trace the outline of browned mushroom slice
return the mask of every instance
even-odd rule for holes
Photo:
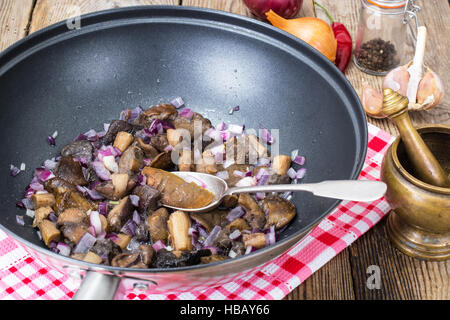
[[[50,220],[44,219],[38,224],[38,226],[44,242],[47,246],[53,241],[58,241],[60,237],[60,230],[58,230],[55,223],[51,222]]]
[[[263,233],[253,233],[249,234],[243,234],[243,240],[245,247],[247,247],[252,246],[252,247],[257,249],[262,248],[266,246],[266,235]]]
[[[122,199],[119,202],[109,213],[107,218],[110,229],[113,232],[119,232],[125,223],[131,216],[133,212],[134,208],[128,195]]]
[[[234,195],[228,195],[223,198],[222,203],[221,205],[226,208],[233,208],[237,206],[238,202],[238,196],[233,194]]]
[[[101,264],[103,260],[102,259],[100,256],[95,253],[91,251],[88,251],[85,256],[84,255],[83,261],[91,263],[100,264]]]
[[[143,244],[138,247],[140,252],[141,261],[147,266],[149,266],[150,265],[154,255],[154,250],[152,246],[150,245]]]
[[[160,193],[158,190],[147,185],[141,185],[134,188],[132,193],[133,195],[137,195],[139,198],[139,202],[138,211],[141,213],[147,212],[149,210],[155,210],[157,207],[157,203],[160,197]]]
[[[89,163],[92,159],[94,148],[91,142],[87,140],[81,140],[79,141],[75,141],[65,146],[61,151],[61,155],[64,157],[72,156],[74,158],[85,158]]]
[[[89,227],[89,219],[85,212],[79,209],[74,208],[70,208],[62,212],[58,217],[57,224],[60,228],[65,238],[69,240],[74,243],[77,243],[88,229]]]
[[[93,246],[90,250],[94,253],[101,257],[109,262],[112,258],[118,254],[122,253],[121,252],[121,247],[110,239],[97,239],[97,240]],[[127,246],[125,244],[125,246],[123,249]]]
[[[122,173],[124,174],[111,174],[111,180],[101,182],[95,186],[95,190],[100,194],[106,198],[110,200],[118,200],[124,196],[129,194],[134,188],[136,184],[135,179],[130,178],[129,174]]]
[[[182,211],[175,211],[170,215],[167,223],[170,235],[170,237],[174,250],[187,251],[192,251],[192,242],[191,237],[189,234],[189,228],[191,227],[191,223],[188,214]]]
[[[119,161],[118,165],[119,169],[119,173],[125,173],[130,174],[137,173],[144,165],[144,153],[141,148],[136,144],[138,143],[134,143],[126,149],[122,154]]]
[[[286,225],[295,217],[296,213],[296,209],[294,205],[289,201],[277,196],[271,195],[262,200],[262,205],[265,213],[267,210],[267,222],[265,228],[267,228],[274,225],[276,229],[280,229]]]
[[[44,186],[47,191],[50,192],[58,194],[64,194],[64,193],[77,190],[76,186],[60,178],[57,177],[44,181]]]
[[[212,127],[210,120],[205,118],[199,113],[194,113],[193,118],[189,119],[185,117],[178,116],[173,122],[176,129],[184,129],[188,131],[193,140],[196,136],[193,134],[199,135],[203,134],[206,130]]]
[[[131,132],[133,128],[133,125],[123,120],[112,120],[110,124],[107,131],[103,141],[105,145],[109,145],[113,143],[115,139],[117,134],[121,131],[126,132]]]
[[[152,159],[156,157],[159,153],[159,152],[153,145],[145,143],[143,139],[140,137],[138,137],[137,140],[144,153],[146,158]]]
[[[72,156],[63,156],[58,162],[54,171],[54,174],[58,177],[65,180],[70,183],[74,185],[80,185],[82,186],[88,183],[85,178],[82,169],[80,162],[74,160]]]
[[[136,123],[143,126],[147,128],[151,126],[152,122],[157,119],[162,120],[173,120],[177,117],[178,113],[176,108],[170,104],[158,104],[160,105],[153,106],[141,113],[136,121]]]
[[[236,185],[236,183],[242,179],[242,177],[234,174],[235,171],[239,171],[243,173],[248,172],[251,168],[251,166],[247,164],[232,164],[225,169],[228,173],[228,179],[226,179],[227,184],[230,188]]]
[[[80,192],[76,191],[71,191],[73,192],[69,192],[62,194],[56,194],[56,203],[54,207],[58,213],[70,208],[77,208],[82,210],[86,212],[89,210],[93,210],[96,208],[95,204],[91,201],[85,198]]]
[[[184,149],[180,151],[180,156],[178,160],[178,170],[181,171],[193,171],[194,165],[193,152],[190,152],[192,151],[188,149]]]
[[[152,160],[149,166],[152,167],[165,170],[167,169],[171,169],[174,165],[171,158],[171,151],[167,151],[159,154],[153,159]]]
[[[252,228],[263,229],[266,222],[265,215],[252,196],[245,193],[239,194],[239,199],[238,201],[240,205],[244,207],[246,212],[244,218]]]
[[[37,227],[41,221],[42,221],[48,217],[53,210],[51,207],[42,207],[35,210],[33,223],[32,225],[33,227]]]
[[[139,262],[140,255],[137,251],[137,253],[125,253],[119,254],[114,257],[111,262],[111,265],[115,267],[121,267],[126,268],[130,267],[138,262]]]
[[[226,228],[230,230],[231,231],[238,229],[240,231],[246,230],[250,230],[251,229],[245,219],[241,218],[237,218],[227,225]]]
[[[37,209],[43,207],[52,207],[55,203],[56,201],[54,195],[50,193],[42,193],[40,194],[36,194],[32,195],[31,199],[33,203],[35,209]]]
[[[216,162],[215,157],[210,150],[207,150],[202,153],[202,157],[200,161],[196,164],[195,169],[196,172],[206,173],[210,174],[214,174],[218,171]]]
[[[121,131],[117,133],[113,146],[117,148],[122,152],[124,152],[134,140],[134,138],[132,134],[124,131]]]
[[[161,152],[164,152],[165,150],[169,145],[168,138],[167,140],[167,136],[164,132],[163,134],[158,134],[154,136],[150,137],[150,142],[155,148]]]
[[[221,255],[218,255],[217,254],[213,255],[204,257],[201,257],[200,260],[202,264],[206,264],[216,262],[223,261],[229,259],[229,257]]]
[[[206,213],[190,213],[190,217],[201,225],[209,232],[217,225],[220,226],[226,222],[226,216],[228,212],[229,211],[216,209],[216,210],[211,211]]]
[[[152,262],[151,266],[158,268],[169,268],[180,267],[198,264],[201,258],[207,256],[211,255],[211,250],[184,251],[178,252],[177,255],[172,252],[165,249],[161,249],[156,252],[155,257]]]
[[[169,231],[167,223],[169,216],[167,209],[162,207],[151,214],[148,220],[148,230],[151,238],[153,242],[161,241],[166,243],[169,236]]]
[[[177,176],[169,172],[155,168],[150,167],[146,167],[142,170],[142,174],[146,176],[148,185],[157,189],[160,191],[162,196],[161,201],[164,204],[182,208],[200,208],[210,204],[214,197],[214,194],[207,190],[199,186],[193,182],[189,183]]]

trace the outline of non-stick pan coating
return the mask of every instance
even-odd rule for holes
[[[163,7],[152,6],[117,9],[83,16],[80,30],[68,30],[65,21],[35,33],[6,50],[0,57],[0,101],[1,105],[0,134],[2,141],[0,163],[0,199],[2,206],[0,221],[3,228],[28,245],[45,248],[33,228],[16,224],[16,215],[24,215],[24,211],[16,208],[14,203],[23,197],[25,188],[32,177],[34,168],[41,165],[43,160],[54,156],[78,134],[92,128],[100,130],[103,124],[117,118],[123,108],[145,107],[181,96],[190,108],[205,115],[215,124],[223,120],[228,123],[245,124],[247,128],[258,129],[260,124],[271,129],[280,129],[280,153],[289,154],[294,148],[307,158],[305,182],[317,182],[328,179],[356,179],[364,161],[367,139],[366,122],[358,97],[349,83],[336,67],[316,51],[301,41],[267,24],[236,15],[203,9]],[[339,203],[335,200],[315,197],[307,193],[296,193],[293,200],[298,210],[296,218],[277,241],[282,242],[292,238],[320,220]],[[27,170],[16,177],[9,176],[9,164],[19,165],[23,161]],[[58,130],[57,147],[50,146],[45,139]],[[240,110],[229,116],[229,108],[240,105]],[[27,225],[32,221],[25,217]]]

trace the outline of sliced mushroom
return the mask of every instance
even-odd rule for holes
[[[35,210],[33,223],[32,225],[33,227],[37,227],[41,221],[42,221],[48,217],[53,210],[51,207],[47,206],[48,207],[41,207]]]
[[[158,134],[150,138],[150,142],[155,148],[161,152],[164,152],[165,150],[169,145],[168,139],[166,134],[164,133],[160,134]]]
[[[268,212],[267,216],[267,220],[265,228],[269,228],[271,226],[275,226],[276,229],[280,229],[286,225],[295,217],[296,213],[296,209],[294,205],[289,201],[277,196],[271,195],[262,200],[262,205],[265,212]]]
[[[64,157],[72,156],[74,158],[85,158],[89,163],[92,159],[94,148],[91,142],[87,140],[82,140],[78,141],[75,141],[65,146],[61,151],[61,155]]]
[[[184,131],[180,129],[167,129],[166,133],[168,142],[171,146],[175,147],[182,141],[183,137]]]
[[[144,153],[140,147],[135,143],[134,143],[126,149],[122,154],[119,161],[118,165],[119,169],[119,173],[125,173],[130,174],[137,173],[144,165]]]
[[[200,258],[201,264],[206,264],[210,263],[223,261],[229,259],[229,257],[221,255],[218,255],[216,254],[214,255],[203,257]]]
[[[85,213],[89,210],[94,210],[96,206],[93,202],[84,197],[80,192],[76,191],[68,192],[61,194],[56,194],[56,202],[54,208],[59,213],[67,209],[72,208],[77,208],[83,210]]]
[[[169,218],[168,212],[166,208],[162,207],[154,212],[148,219],[148,229],[152,242],[156,242],[160,240],[166,244],[169,236],[169,231],[167,223]]]
[[[127,190],[129,178],[129,175],[125,173],[118,173],[116,174],[112,174],[111,176],[111,180],[114,187],[114,198],[118,199],[122,197],[125,193]]]
[[[87,184],[87,182],[84,176],[80,162],[74,160],[72,156],[63,156],[57,163],[54,173],[57,177],[61,178],[74,185],[79,185],[83,186]]]
[[[56,202],[55,197],[53,194],[49,193],[39,193],[41,194],[36,194],[32,195],[31,199],[33,203],[35,209],[37,209],[43,207],[52,207]]]
[[[85,255],[83,259],[83,261],[91,263],[100,264],[101,264],[103,260],[102,259],[100,256],[95,253],[91,251],[88,251]]]
[[[113,240],[115,244],[116,244],[123,250],[127,247],[131,240],[131,236],[127,234],[123,233],[119,233],[118,235],[117,233],[117,239]]]
[[[111,263],[112,266],[117,267],[127,268],[132,266],[139,262],[139,258],[140,256],[139,252],[135,252],[137,253],[124,253],[116,255],[112,260]]]
[[[263,233],[253,233],[249,234],[243,234],[243,240],[245,247],[247,247],[252,246],[252,247],[257,249],[262,248],[266,246],[266,235]]]
[[[256,202],[253,197],[245,193],[240,193],[238,201],[240,205],[244,207],[246,212],[244,218],[252,228],[263,229],[266,222],[265,214],[261,209]]]
[[[281,175],[286,175],[286,174],[289,169],[291,165],[291,157],[286,155],[278,155],[274,157],[272,164],[272,168],[275,172],[277,174],[283,176]]]
[[[122,199],[119,202],[109,213],[107,217],[108,223],[112,232],[119,232],[125,223],[131,216],[134,210],[134,208],[128,195]]]
[[[259,140],[255,135],[249,135],[248,138],[248,140],[250,147],[254,149],[259,157],[267,157],[267,149]]]
[[[176,129],[183,129],[188,131],[192,140],[198,136],[203,134],[207,130],[212,127],[211,123],[208,119],[204,118],[201,114],[194,112],[193,118],[189,119],[185,117],[178,116],[173,122]]]
[[[155,158],[159,153],[159,152],[153,145],[145,143],[143,139],[140,137],[138,137],[137,140],[139,144],[139,145],[142,149],[146,158],[151,159]]]
[[[95,190],[103,196],[108,199],[117,201],[124,196],[129,194],[134,188],[137,182],[126,173],[121,174],[111,174],[111,180],[101,182],[95,186]]]
[[[222,203],[221,205],[226,208],[233,208],[237,206],[238,200],[238,196],[234,194],[232,195],[228,195],[223,198]]]
[[[124,131],[121,131],[117,133],[113,146],[117,148],[122,152],[124,152],[130,145],[134,140],[134,138],[132,134]]]
[[[195,265],[199,263],[201,258],[207,256],[211,255],[211,250],[206,250],[190,251],[192,252],[185,251],[179,252],[179,257],[172,252],[165,249],[161,249],[156,252],[155,257],[152,262],[151,266],[158,268],[169,268],[182,267],[191,265]]]
[[[204,213],[190,213],[190,217],[195,221],[201,225],[209,232],[217,225],[222,226],[226,220],[226,216],[228,212],[227,210],[221,210],[217,209],[212,211]]]
[[[275,174],[271,174],[269,177],[267,184],[289,184],[291,183],[291,179],[290,178],[287,174],[283,175]]]
[[[44,184],[45,189],[49,192],[57,194],[63,194],[67,192],[73,191],[77,191],[76,186],[60,178],[56,177],[45,181]]]
[[[159,154],[152,160],[149,166],[155,168],[166,170],[172,169],[174,165],[171,158],[171,151],[167,151]]]
[[[188,213],[181,211],[175,211],[170,215],[167,223],[170,235],[170,237],[174,250],[187,251],[192,251],[192,242],[191,237],[189,234],[189,229],[191,226],[191,224]]]
[[[118,244],[114,242],[110,239],[97,239],[97,240],[93,246],[90,250],[97,255],[107,261],[110,262],[111,259],[118,254],[120,254],[122,249],[126,248],[126,244],[123,248]],[[121,234],[117,235],[120,236]],[[125,236],[129,237],[128,235]]]
[[[107,131],[103,141],[105,145],[109,145],[113,143],[115,139],[118,132],[132,132],[133,128],[133,125],[123,120],[113,120],[110,124]]]
[[[38,226],[44,242],[47,246],[53,241],[58,241],[60,237],[60,230],[55,226],[57,225],[49,220],[45,219],[38,224]]]
[[[139,246],[140,255],[142,263],[143,263],[148,266],[151,264],[154,254],[154,250],[152,246],[144,244]]]
[[[230,188],[231,187],[235,186],[237,182],[238,182],[243,178],[234,174],[234,171],[240,171],[245,173],[251,169],[251,166],[247,164],[232,164],[225,169],[228,173],[228,179],[226,179],[227,184]]]
[[[211,152],[210,150],[205,150],[202,154],[202,158],[200,161],[200,163],[196,164],[195,169],[196,167],[195,171],[198,172],[212,174],[218,173],[216,161],[214,156]]]
[[[89,219],[85,212],[79,209],[74,208],[70,208],[62,212],[58,217],[57,224],[60,228],[65,238],[69,240],[74,243],[77,243],[88,229],[90,224]]]
[[[193,157],[193,153],[188,149],[184,149],[180,151],[180,156],[178,160],[178,170],[181,171],[193,171],[194,165]]]
[[[251,229],[249,225],[244,218],[237,218],[227,225],[226,228],[230,230],[231,231],[238,229],[240,231],[246,230],[250,230]]]
[[[147,185],[141,185],[134,188],[132,193],[133,195],[137,195],[139,197],[139,201],[138,212],[143,213],[147,212],[150,210],[152,211],[156,209],[158,201],[161,195],[159,191],[158,190]]]
[[[160,105],[153,106],[141,113],[136,121],[136,123],[143,126],[147,128],[151,126],[152,122],[156,119],[163,120],[173,120],[177,117],[178,113],[176,108],[170,104],[158,104]]]
[[[169,172],[155,168],[150,167],[146,167],[142,170],[142,174],[146,176],[147,185],[155,188],[159,190],[161,194],[161,203],[182,208],[199,208],[207,205],[213,200],[214,196],[211,192],[199,186],[193,182],[189,183],[177,176]]]

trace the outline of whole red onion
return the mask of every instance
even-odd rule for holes
[[[276,13],[284,18],[292,18],[296,16],[300,10],[303,4],[303,0],[243,0],[252,13],[263,19],[267,19],[265,13],[271,9]]]

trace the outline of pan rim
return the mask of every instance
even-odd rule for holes
[[[296,52],[302,49],[302,54],[306,54],[317,60],[322,64],[328,65],[328,69],[337,77],[336,82],[342,83],[342,87],[348,91],[347,97],[356,101],[359,108],[354,110],[360,112],[359,118],[364,122],[357,125],[357,114],[351,114],[355,130],[359,129],[359,143],[356,154],[360,159],[356,159],[350,179],[357,179],[362,169],[367,152],[367,143],[368,135],[367,122],[359,98],[350,82],[335,65],[317,51],[301,40],[281,30],[263,22],[241,15],[212,9],[184,6],[155,5],[147,6],[130,6],[93,12],[81,16],[81,21],[84,21],[82,28],[94,27],[99,24],[117,20],[133,19],[137,17],[150,19],[161,16],[173,19],[189,17],[193,20],[205,20],[221,22],[229,28],[235,26],[239,22],[239,28],[248,28],[255,33],[274,38]],[[228,260],[205,264],[174,268],[160,268],[144,269],[126,268],[107,266],[89,263],[60,255],[26,240],[0,224],[0,229],[17,241],[33,250],[69,264],[92,270],[98,269],[114,273],[125,272],[152,274],[170,273],[170,274],[195,270],[200,270],[223,264],[230,264],[237,261],[244,262],[272,251],[279,247],[291,242],[296,243],[308,232],[338,206],[342,201],[336,200],[330,207],[309,224],[302,229],[271,246],[256,251],[250,254],[241,256]],[[0,53],[0,75],[14,59],[38,46],[44,41],[50,41],[67,33],[74,32],[74,36],[78,35],[76,31],[72,31],[67,28],[65,19],[28,35],[10,46]],[[274,259],[284,253],[284,251],[268,259],[264,263]],[[155,16],[144,14],[146,13],[156,13]],[[203,16],[194,16],[199,13]]]

